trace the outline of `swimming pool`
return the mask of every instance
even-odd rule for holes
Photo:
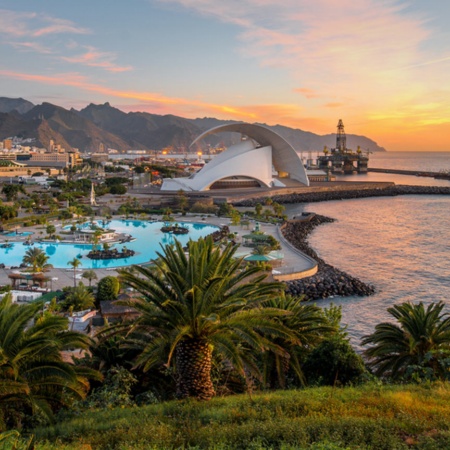
[[[35,233],[28,231],[18,232],[20,231],[10,231],[8,232],[3,233],[4,236],[12,237],[15,236],[29,236]]]
[[[156,257],[156,252],[161,250],[160,244],[164,246],[175,242],[175,235],[160,232],[163,222],[150,222],[138,220],[112,220],[107,227],[118,232],[132,235],[136,240],[122,244],[115,244],[110,247],[120,249],[124,246],[136,252],[133,256],[126,258],[106,260],[91,260],[86,256],[92,248],[91,244],[42,243],[35,242],[34,246],[43,249],[49,257],[49,263],[56,268],[71,268],[67,263],[75,258],[79,258],[82,264],[80,269],[98,269],[111,268],[136,264],[142,264],[148,262]],[[20,266],[23,256],[29,247],[20,242],[9,242],[13,245],[9,248],[0,248],[0,262],[8,266]],[[189,229],[189,233],[185,235],[177,235],[176,239],[180,241],[183,246],[190,240],[197,240],[216,231],[219,227],[211,225],[196,223],[179,223]]]

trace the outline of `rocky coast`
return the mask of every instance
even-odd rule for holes
[[[333,296],[365,296],[372,295],[375,291],[374,287],[365,283],[350,275],[328,264],[319,257],[313,249],[309,247],[307,238],[314,228],[321,224],[326,223],[333,222],[334,219],[314,214],[313,213],[301,220],[288,221],[285,225],[282,230],[283,235],[292,245],[318,262],[318,272],[313,276],[298,280],[286,282],[287,287],[286,291],[292,295],[297,296],[304,296],[306,300],[315,300],[327,298]]]
[[[331,182],[330,189],[325,191],[311,192],[307,192],[283,194],[271,196],[272,201],[282,204],[299,203],[306,203],[339,200],[362,198],[386,196],[411,195],[450,195],[450,187],[444,186],[422,186],[392,185],[381,188],[358,189],[334,190]],[[235,206],[254,206],[258,203],[262,202],[262,198],[250,198],[231,203]]]

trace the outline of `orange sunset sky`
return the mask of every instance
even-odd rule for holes
[[[191,118],[210,116],[220,118],[289,126],[320,134],[334,133],[338,118],[343,118],[347,133],[367,135],[389,151],[450,151],[450,34],[449,30],[450,2],[435,0],[386,1],[380,0],[284,0],[138,0],[124,1],[96,0],[71,2],[51,0],[3,0],[0,12],[0,96],[25,98],[36,104],[46,101],[68,108],[80,109],[88,104],[109,102],[123,111],[145,111],[157,114],[173,114]]]

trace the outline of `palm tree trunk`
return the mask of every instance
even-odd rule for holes
[[[176,365],[178,377],[177,382],[177,397],[180,398],[194,397],[201,400],[209,400],[216,394],[211,380],[212,350],[209,344],[205,341],[194,339],[182,340],[177,346],[176,353]]]

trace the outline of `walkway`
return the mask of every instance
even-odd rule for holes
[[[300,279],[305,277],[314,275],[317,271],[317,262],[291,245],[283,236],[277,225],[263,223],[259,222],[260,230],[274,237],[280,242],[281,248],[281,252],[284,256],[281,266],[277,267],[273,270],[273,276],[275,280],[283,281],[287,281],[295,279]],[[230,229],[230,233],[237,233],[237,237],[236,242],[242,243],[242,236],[248,234],[255,226],[255,221],[251,219],[249,228],[240,225],[234,226],[229,223],[229,218],[223,218],[215,217],[209,217],[204,221],[218,226],[227,225]],[[252,248],[241,246],[237,252],[237,256],[246,256],[252,253]],[[198,217],[186,216],[176,216],[176,221],[194,222],[198,221]]]
[[[298,279],[313,275],[317,270],[317,263],[309,257],[296,249],[284,239],[277,225],[260,223],[260,230],[275,237],[281,243],[281,252],[284,256],[281,265],[273,269],[273,278],[280,281],[286,281],[294,279]],[[204,221],[199,215],[192,215],[182,216],[173,216],[177,222],[198,222],[207,223],[219,226],[228,225],[231,233],[237,233],[236,241],[240,243],[243,235],[248,234],[255,226],[255,221],[251,220],[248,228],[240,225],[235,226],[230,224],[229,218],[212,216],[206,217]],[[55,269],[55,267],[45,274],[49,278],[48,287],[55,291],[61,289],[66,286],[73,286],[73,280],[74,274],[72,269]],[[95,284],[101,279],[107,276],[116,276],[117,272],[113,269],[94,269],[98,279],[91,282]],[[13,271],[8,269],[0,269],[0,285],[8,285],[12,283],[7,275]],[[76,282],[83,281],[84,284],[88,285],[88,280],[81,278],[81,274],[87,269],[80,266],[76,272]],[[252,253],[252,248],[241,246],[237,252],[237,256],[246,256]],[[24,236],[17,240],[25,240]]]

